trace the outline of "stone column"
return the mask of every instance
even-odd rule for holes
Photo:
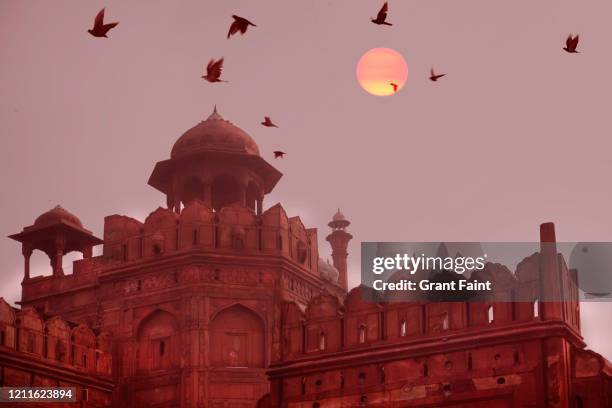
[[[63,265],[63,257],[66,245],[66,238],[62,233],[55,239],[55,255],[53,259],[53,276],[64,276]]]
[[[23,280],[25,281],[30,279],[30,259],[33,252],[31,245],[27,244],[23,244],[22,247],[22,253],[24,257],[24,278]]]
[[[90,245],[90,247],[86,247],[82,249],[83,258],[85,259],[92,258],[93,253],[93,249]]]
[[[204,201],[207,206],[211,208],[212,208],[212,184],[210,181],[206,181],[204,185]]]

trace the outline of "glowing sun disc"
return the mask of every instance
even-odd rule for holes
[[[405,85],[408,77],[408,67],[406,62],[402,55],[393,49],[387,48],[375,48],[366,52],[360,59],[357,64],[356,75],[358,81],[362,88],[371,94],[378,96],[386,96],[391,95],[398,91]],[[397,84],[397,91],[394,88],[392,84]]]

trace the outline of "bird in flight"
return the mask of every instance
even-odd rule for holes
[[[243,35],[245,34],[249,25],[256,27],[252,22],[244,18],[240,17],[236,15],[232,15],[234,20],[231,25],[227,37],[228,39],[239,31]]]
[[[95,37],[102,37],[107,38],[107,32],[119,24],[118,22],[109,23],[104,25],[104,18],[105,10],[104,8],[95,16],[94,24],[93,28],[88,30],[91,35]]]
[[[429,79],[434,82],[435,82],[440,78],[446,75],[447,74],[435,74],[433,67],[432,67],[430,71],[430,75]]]
[[[216,61],[213,59],[210,60],[206,68],[206,74],[201,77],[211,83],[220,82],[226,82],[228,81],[221,80],[220,77],[222,73],[224,58],[222,58]]]
[[[371,22],[378,25],[387,25],[391,26],[393,24],[386,22],[386,21],[388,10],[388,4],[386,1],[378,13],[376,18],[371,18]]]
[[[261,124],[266,127],[273,127],[278,128],[278,126],[271,121],[270,117],[266,116],[265,116],[264,120]]]
[[[274,151],[273,154],[274,152],[274,157],[275,159],[279,158],[283,158],[286,153],[281,151]]]
[[[390,84],[393,88],[394,93],[397,92],[398,88],[398,85],[395,83],[390,83]]]
[[[570,53],[579,53],[576,49],[578,45],[579,39],[579,34],[574,37],[571,33],[566,40],[566,45],[563,49],[567,52]]]

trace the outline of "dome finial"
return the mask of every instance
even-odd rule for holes
[[[222,116],[218,113],[217,107],[215,103],[214,107],[213,112],[207,119],[207,121],[210,120],[223,120]]]

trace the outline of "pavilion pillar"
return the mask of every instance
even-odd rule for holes
[[[53,276],[64,276],[63,265],[63,256],[65,251],[66,243],[66,237],[63,235],[61,235],[56,238],[55,245],[55,255],[52,260],[53,266]]]
[[[30,278],[30,259],[33,252],[32,246],[24,243],[22,246],[22,253],[24,257],[24,281],[29,280]]]

